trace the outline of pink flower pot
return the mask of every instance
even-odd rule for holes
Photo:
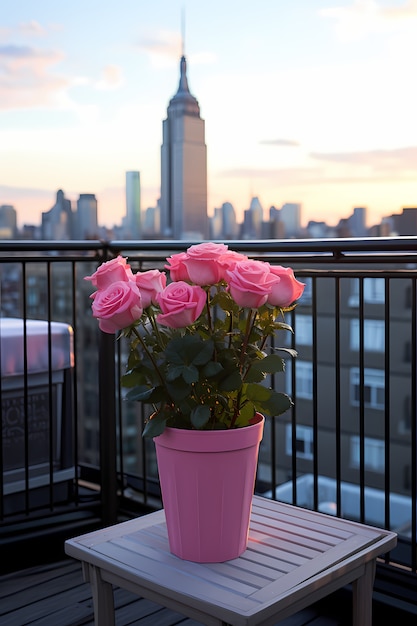
[[[249,524],[256,473],[259,447],[264,427],[264,417],[258,413],[258,422],[247,427],[229,430],[203,431],[166,428],[162,435],[154,438],[164,508],[166,519],[170,551],[182,559],[198,562],[221,562],[236,558],[242,554],[247,546]]]

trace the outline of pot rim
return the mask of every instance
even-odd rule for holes
[[[235,450],[258,445],[262,439],[265,421],[265,417],[261,414],[257,412],[258,421],[245,427],[221,430],[198,430],[182,429],[174,427],[166,427],[162,434],[153,438],[155,445],[173,449],[181,450],[185,452],[206,452]]]

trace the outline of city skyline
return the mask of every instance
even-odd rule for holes
[[[41,213],[51,209],[58,187],[75,203],[79,194],[96,194],[100,223],[110,226],[120,222],[125,212],[125,172],[140,171],[142,211],[156,204],[160,194],[160,151],[167,104],[178,88],[178,63],[184,45],[191,93],[197,98],[206,127],[209,215],[225,202],[232,202],[240,221],[253,196],[258,196],[264,209],[293,202],[302,204],[302,221],[323,220],[333,224],[356,206],[366,206],[369,226],[407,206],[417,206],[417,130],[414,122],[417,94],[413,84],[414,60],[417,50],[417,4],[415,0],[298,1],[292,4],[263,0],[256,4],[214,1],[209,7],[163,0],[152,3],[124,1],[115,6],[94,0],[61,5],[45,0],[35,5],[25,0],[10,7],[0,26],[0,134],[0,204],[13,204],[20,223],[39,223]],[[185,15],[185,29],[181,25],[181,15]]]

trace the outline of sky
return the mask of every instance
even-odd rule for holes
[[[110,227],[120,223],[125,211],[125,171],[140,171],[142,211],[156,204],[160,194],[160,152],[163,125],[169,101],[178,89],[180,56],[185,51],[189,89],[198,100],[205,125],[208,165],[208,215],[225,202],[232,202],[240,221],[253,196],[258,196],[267,217],[269,207],[295,201],[302,205],[302,224],[321,219],[332,225],[351,214],[354,207],[366,207],[368,227],[380,222],[383,216],[401,212],[404,207],[417,206],[417,0],[210,0],[210,4],[199,0],[73,0],[69,2],[21,0],[11,3],[0,0],[0,204],[12,204],[17,212],[19,225],[41,223],[41,213],[54,206],[58,188],[75,204],[80,193],[94,193],[97,198],[99,223]]]

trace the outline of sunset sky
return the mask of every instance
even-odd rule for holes
[[[0,19],[0,204],[13,204],[20,223],[40,223],[41,213],[53,207],[58,188],[75,203],[80,193],[96,193],[100,225],[119,224],[125,212],[124,187],[126,170],[137,170],[141,172],[142,210],[155,205],[160,193],[160,149],[168,102],[178,88],[179,64],[183,41],[187,62],[190,91],[198,99],[205,124],[208,155],[208,214],[225,201],[232,202],[240,219],[252,196],[258,196],[265,210],[289,202],[301,202],[303,226],[310,220],[325,220],[331,225],[352,213],[354,207],[367,207],[369,227],[380,221],[382,216],[401,212],[403,207],[417,206],[417,0],[211,0],[210,4],[199,0],[88,0],[68,2],[22,0],[8,4]]]

